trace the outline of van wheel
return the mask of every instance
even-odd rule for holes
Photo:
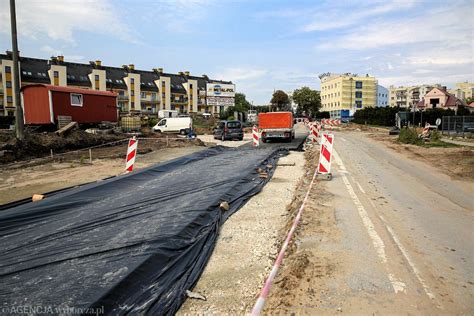
[[[154,131],[154,132],[159,133],[161,133],[161,130],[159,129],[155,130]]]

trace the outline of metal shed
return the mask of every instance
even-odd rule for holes
[[[27,85],[21,89],[22,97],[22,104],[24,108],[24,116],[25,124],[35,125],[40,124],[58,124],[58,116],[70,116],[72,121],[84,124],[90,124],[99,123],[103,121],[117,122],[117,105],[116,100],[117,94],[110,92],[76,88],[64,87],[41,84]]]

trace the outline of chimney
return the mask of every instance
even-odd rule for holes
[[[6,55],[11,58],[12,58],[13,52],[8,50],[6,50]]]
[[[447,91],[447,87],[446,86],[442,86],[442,90],[445,91]]]
[[[129,64],[128,66],[131,71],[135,70],[134,69],[134,64]]]
[[[58,55],[57,58],[58,61],[60,62],[64,62],[64,56],[62,55]]]
[[[177,73],[179,74],[178,75],[184,76],[183,75],[185,74],[181,71]]]
[[[101,60],[97,60],[96,59],[95,64],[97,67],[101,67]]]
[[[185,75],[188,76],[190,75],[190,72],[189,71],[185,71]]]
[[[202,76],[204,79],[209,80],[209,77],[205,74],[202,75]]]
[[[163,71],[163,68],[158,68],[158,71],[160,74],[163,73],[164,69]]]

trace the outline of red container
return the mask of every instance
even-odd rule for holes
[[[259,125],[259,129],[275,129],[284,128],[293,129],[293,114],[290,112],[269,112],[267,113],[259,113],[258,117]]]
[[[71,116],[72,120],[79,123],[99,123],[103,121],[116,122],[117,118],[116,94],[111,92],[76,88],[54,86],[50,85],[36,84],[26,86],[21,89],[23,100],[25,124],[56,124],[58,120],[58,116]],[[74,105],[73,95],[80,95],[80,104]]]

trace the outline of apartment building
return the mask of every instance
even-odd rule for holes
[[[377,85],[377,107],[384,107],[388,106],[389,92],[390,91],[386,88],[380,85]]]
[[[400,87],[390,86],[389,89],[389,104],[392,108],[396,106],[406,108],[411,108],[417,105],[419,101],[423,99],[426,94],[434,88],[442,88],[441,84],[435,84],[431,85],[423,84],[424,85],[408,86],[398,86]]]
[[[377,79],[368,75],[364,76],[360,76],[351,73],[339,74],[326,73],[319,76],[321,83],[321,111],[326,111],[330,112],[331,118],[342,118],[354,116],[355,111],[367,107],[375,107],[377,104]]]
[[[449,93],[462,100],[469,99],[473,98],[474,94],[474,83],[469,83],[467,80],[466,82],[458,83],[455,84],[455,88],[451,89],[448,90]]]
[[[215,106],[207,105],[206,84],[232,84],[231,81],[214,80],[205,75],[201,76],[193,76],[188,72],[181,72],[177,74],[165,73],[162,68],[156,68],[150,71],[135,69],[134,63],[118,67],[104,66],[100,60],[91,61],[89,64],[69,62],[65,61],[63,56],[55,56],[48,60],[26,57],[20,57],[20,86],[39,83],[102,91],[112,91],[117,93],[117,107],[121,113],[150,114],[156,114],[160,109],[167,110],[176,110],[182,113],[208,113],[217,114],[225,110],[225,107],[233,104],[233,99],[222,106]],[[11,52],[0,54],[0,115],[15,115],[15,101],[12,88],[12,59]]]

